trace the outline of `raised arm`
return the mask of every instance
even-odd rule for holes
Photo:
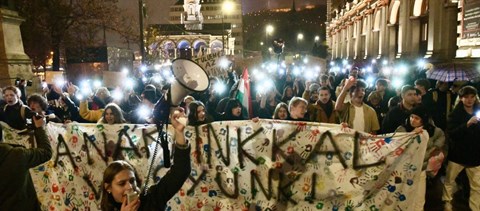
[[[340,94],[337,99],[335,106],[335,110],[340,111],[344,110],[344,101],[346,96],[349,92],[350,88],[356,83],[356,79],[352,77],[345,81],[345,85],[344,85]]]
[[[164,206],[168,201],[171,198],[179,191],[190,174],[191,170],[190,157],[190,148],[185,139],[184,134],[184,130],[185,126],[180,123],[177,118],[186,115],[182,112],[177,114],[173,114],[171,117],[171,123],[175,130],[175,146],[173,155],[174,157],[174,164],[166,174],[162,178],[159,183],[150,187],[148,194],[148,202],[142,201],[142,203],[151,203],[150,207],[158,209],[164,209],[163,205]]]

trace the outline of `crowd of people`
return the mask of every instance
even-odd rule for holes
[[[470,206],[472,210],[480,210],[480,202],[473,199],[480,198],[480,157],[476,154],[480,149],[480,126],[478,113],[480,109],[477,88],[467,83],[434,81],[420,77],[398,88],[393,88],[388,78],[377,74],[373,85],[365,82],[363,73],[357,68],[353,68],[346,74],[336,74],[332,71],[311,79],[306,79],[287,70],[282,74],[275,74],[271,76],[275,86],[265,89],[251,89],[252,108],[246,109],[236,97],[239,82],[234,71],[230,71],[223,78],[211,77],[208,90],[185,97],[181,105],[188,117],[188,125],[195,126],[217,121],[272,119],[339,124],[371,134],[380,134],[402,132],[428,133],[429,139],[420,181],[420,190],[415,204],[416,210],[424,209],[427,173],[426,166],[430,157],[443,153],[448,154],[446,168],[443,198],[447,210],[451,205],[456,176],[464,169],[467,173],[470,191]],[[106,87],[96,88],[89,97],[79,97],[79,88],[70,82],[62,86],[52,84],[45,88],[43,93],[34,93],[25,98],[18,87],[10,86],[3,88],[3,100],[1,104],[0,119],[17,130],[27,130],[35,116],[39,114],[52,122],[67,123],[71,122],[113,124],[125,123],[144,124],[154,123],[154,109],[156,102],[164,96],[170,85],[142,84],[141,89],[123,89],[121,97],[112,94],[116,90],[110,90]],[[112,172],[131,171],[130,165],[120,162],[115,162]],[[117,207],[121,206],[122,200],[111,194]],[[255,87],[263,82],[252,78],[250,86]],[[113,186],[107,185],[105,191],[114,193]],[[104,178],[110,184],[115,178],[111,176]],[[226,91],[218,90],[219,84],[226,86]],[[105,209],[109,210],[113,205],[105,205]],[[181,126],[177,126],[178,131],[184,130]],[[247,110],[253,111],[248,115]]]

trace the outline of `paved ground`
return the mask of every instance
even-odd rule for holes
[[[442,193],[442,189],[443,185],[441,177],[437,177],[429,182],[427,185],[427,191],[426,198],[425,211],[443,211],[443,203],[441,199]],[[452,203],[454,211],[470,211],[468,204],[468,192],[461,187],[454,195],[454,199]]]

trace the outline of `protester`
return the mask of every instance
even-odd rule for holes
[[[11,127],[18,130],[23,130],[27,128],[27,119],[31,120],[35,113],[31,111],[31,110],[28,106],[24,105],[20,99],[21,93],[17,87],[13,86],[8,86],[3,89],[3,97],[6,103],[0,110],[0,121],[7,123]]]
[[[336,102],[335,109],[340,113],[340,117],[341,121],[345,123],[350,127],[356,130],[374,134],[380,129],[376,113],[374,109],[363,102],[365,94],[366,83],[362,80],[358,80],[352,77],[345,81],[345,85],[342,89],[341,93]],[[348,92],[350,97],[350,102],[344,102]]]
[[[243,108],[241,102],[236,99],[233,98],[229,99],[227,103],[224,111],[223,114],[220,115],[220,119],[223,121],[236,120],[246,120],[246,118],[242,116],[242,110]]]
[[[188,125],[195,126],[210,123],[213,121],[211,117],[206,113],[206,109],[204,105],[201,101],[192,101],[189,105],[188,121]]]
[[[406,119],[410,116],[410,110],[414,107],[417,102],[417,95],[416,91],[414,87],[410,85],[406,85],[402,87],[401,92],[402,101],[398,105],[394,107],[388,112],[383,120],[382,125],[382,132],[387,133],[394,132],[396,128],[404,123]]]
[[[140,192],[141,183],[136,170],[134,169],[132,165],[125,161],[116,161],[111,163],[104,172],[103,177],[102,188],[101,209],[105,211],[122,210],[165,210],[166,204],[179,190],[190,174],[191,169],[190,162],[190,148],[185,139],[184,134],[184,130],[185,126],[178,122],[176,118],[184,116],[184,112],[172,113],[170,122],[175,129],[175,145],[173,154],[174,160],[174,164],[158,183],[149,187],[146,193]],[[127,204],[127,194],[134,191],[139,193],[139,197],[131,202]]]
[[[110,103],[106,105],[103,113],[102,116],[98,122],[99,123],[110,124],[117,124],[126,123],[126,120],[124,119],[123,112],[119,106],[116,104],[114,103]]]
[[[42,118],[38,118],[34,117],[32,121],[34,126],[34,134],[36,141],[36,148],[26,149],[22,146],[13,145],[0,142],[0,210],[41,210],[40,206],[30,173],[30,169],[43,163],[51,159],[52,155],[52,148],[44,128],[45,124],[45,120]],[[7,93],[7,98],[11,100],[11,96]]]
[[[49,107],[47,100],[42,96],[38,94],[34,93],[35,94],[30,95],[27,100],[27,104],[32,111],[46,118],[47,122],[53,122],[60,123],[63,121],[57,117],[48,107]]]
[[[470,185],[470,194],[469,205],[472,210],[480,210],[480,179],[480,156],[478,156],[480,149],[480,129],[479,118],[476,114],[480,111],[480,105],[477,96],[478,92],[473,86],[464,86],[459,92],[460,102],[454,108],[448,119],[448,124],[447,132],[450,138],[447,157],[448,161],[442,199],[445,203],[445,210],[452,210],[452,206],[451,202],[453,198],[455,183],[455,179],[462,170],[466,171]]]
[[[317,101],[313,104],[309,104],[307,109],[309,116],[310,121],[315,122],[327,123],[331,123],[338,124],[339,122],[338,116],[336,111],[334,110],[335,106],[335,102],[331,99],[331,92],[329,88],[324,86],[323,86],[318,89],[319,96]]]
[[[413,210],[424,210],[426,189],[427,173],[426,171],[429,160],[432,156],[437,156],[441,151],[442,153],[445,142],[445,136],[443,131],[439,128],[429,123],[430,119],[427,108],[421,105],[413,108],[411,111],[410,117],[408,119],[405,123],[398,127],[395,132],[408,132],[423,133],[424,129],[428,133],[429,137],[421,171],[420,176],[417,181],[413,181],[418,187],[415,193],[414,206]]]
[[[279,103],[278,103],[273,114],[272,118],[274,119],[283,120],[287,120],[289,116],[288,109],[288,105],[285,103],[281,102]]]
[[[288,105],[289,116],[288,116],[287,120],[294,121],[309,121],[308,118],[306,118],[305,114],[307,113],[307,109],[308,103],[305,99],[298,97],[293,97],[290,101]]]

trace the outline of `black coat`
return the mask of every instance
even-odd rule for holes
[[[466,124],[471,117],[476,113],[472,114],[467,113],[464,108],[462,103],[459,103],[452,112],[449,116],[447,127],[447,132],[449,135],[450,141],[449,139],[448,160],[456,163],[467,166],[480,166],[480,158],[479,154],[480,150],[480,123],[474,124],[467,128],[467,124]],[[475,111],[479,111],[480,108],[476,107]]]
[[[38,128],[34,130],[35,138],[37,142],[37,148],[26,149],[22,146],[18,146],[2,143],[0,143],[0,170],[1,174],[0,179],[0,210],[40,210],[40,205],[38,201],[37,196],[32,179],[30,174],[29,169],[48,161],[52,155],[52,149],[45,130]]]
[[[386,115],[383,120],[381,129],[382,133],[391,133],[395,131],[399,126],[404,124],[406,120],[407,119],[408,119],[410,115],[410,111],[406,110],[401,103],[400,104],[392,108]]]

